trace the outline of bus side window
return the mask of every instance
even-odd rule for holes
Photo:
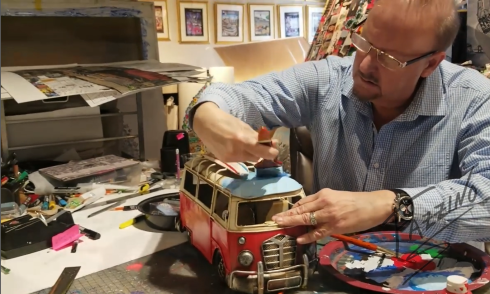
[[[223,213],[224,211],[228,211],[229,201],[229,197],[224,194],[220,191],[217,192],[215,207],[214,209],[214,213],[222,219],[226,221],[226,219],[223,219]]]
[[[208,184],[207,182],[203,181],[201,181],[199,188],[198,199],[200,202],[204,204],[207,208],[211,208],[212,199],[213,193],[213,187]]]
[[[184,189],[192,195],[192,196],[196,196],[196,188],[197,186],[193,178],[195,177],[193,174],[187,171],[185,171],[184,185]]]

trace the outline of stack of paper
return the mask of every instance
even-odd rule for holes
[[[183,82],[196,82],[205,81],[206,78],[193,77],[201,72],[198,67],[183,64],[171,63],[161,63],[155,60],[145,60],[102,64],[94,64],[82,65],[74,64],[58,66],[41,66],[17,68],[19,67],[2,68],[1,80],[2,90],[2,99],[11,97],[19,103],[76,95],[81,95],[87,101],[88,105],[93,107],[122,97],[140,92]]]

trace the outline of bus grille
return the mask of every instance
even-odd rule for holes
[[[297,247],[295,238],[289,236],[283,235],[277,235],[263,242],[262,249],[263,257],[266,270],[270,270],[279,269],[295,265],[296,257],[296,247]]]

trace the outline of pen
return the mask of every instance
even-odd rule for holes
[[[130,205],[128,206],[124,206],[118,207],[111,209],[114,211],[129,211],[137,209],[137,205]]]
[[[123,229],[130,226],[135,224],[144,219],[145,219],[146,215],[142,214],[134,218],[123,223],[119,226],[119,229]]]

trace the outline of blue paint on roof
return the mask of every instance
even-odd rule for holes
[[[253,199],[276,194],[292,192],[296,191],[302,188],[302,185],[293,179],[286,173],[276,177],[257,177],[256,172],[250,172],[247,176],[239,179],[233,178],[225,178],[221,180],[222,187],[230,191],[230,193],[234,196],[246,199]]]

